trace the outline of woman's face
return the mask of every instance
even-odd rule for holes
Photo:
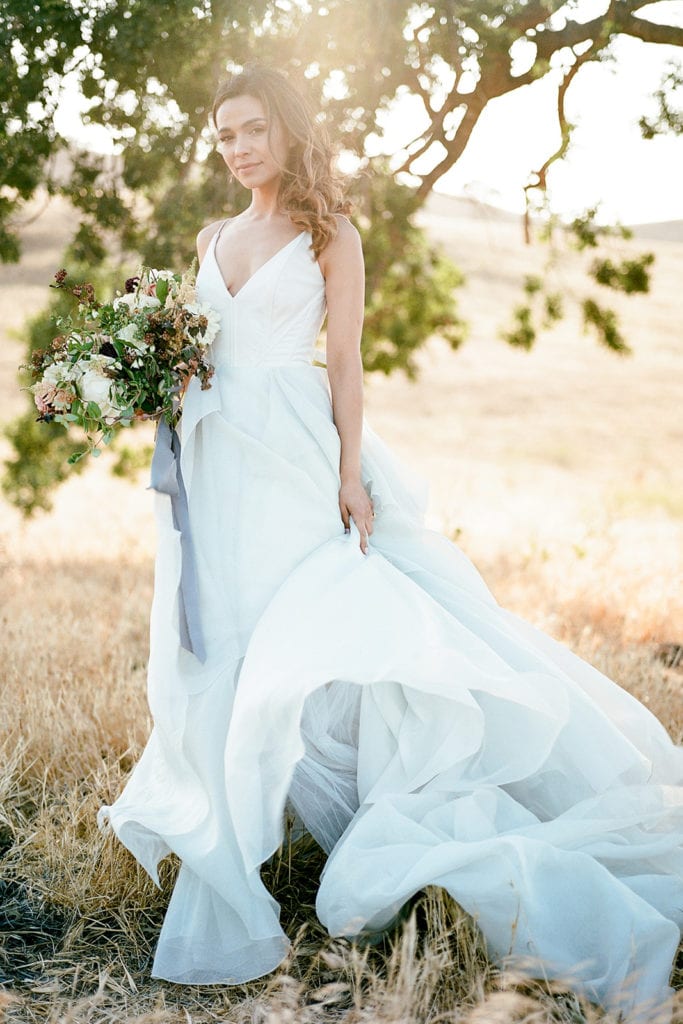
[[[216,124],[218,139],[218,147],[228,168],[238,181],[247,188],[262,187],[281,174],[280,167],[285,164],[288,150],[288,139],[277,117],[270,126],[261,100],[251,95],[241,95],[224,100],[216,112]],[[268,142],[269,127],[272,151]]]

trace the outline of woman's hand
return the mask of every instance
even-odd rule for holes
[[[349,480],[343,480],[339,492],[339,505],[342,519],[346,530],[350,530],[350,518],[352,518],[360,534],[360,546],[363,553],[367,555],[368,545],[368,536],[373,532],[373,505],[359,478]]]

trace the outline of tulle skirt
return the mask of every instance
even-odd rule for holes
[[[315,909],[331,935],[350,937],[385,930],[406,900],[426,885],[441,885],[478,921],[492,959],[514,963],[534,975],[567,979],[587,997],[644,1022],[666,1012],[671,968],[683,925],[683,752],[644,706],[570,651],[498,605],[474,566],[451,541],[424,526],[426,488],[364,423],[361,473],[377,512],[368,555],[361,554],[357,529],[345,534],[338,506],[339,446],[324,369],[302,363],[279,367],[218,367],[215,386],[205,393],[192,381],[182,421],[182,468],[188,496],[206,660],[202,663],[179,644],[177,592],[180,575],[180,543],[166,496],[155,495],[158,534],[147,690],[155,728],[119,800],[99,812],[156,881],[159,860],[173,850],[182,863],[157,945],[152,975],[181,983],[239,983],[268,973],[281,961],[290,944],[279,923],[279,906],[260,880],[259,867],[280,846],[287,801],[328,854]]]

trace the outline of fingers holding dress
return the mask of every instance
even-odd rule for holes
[[[374,514],[372,502],[360,480],[349,483],[343,483],[340,489],[339,500],[341,514],[346,530],[350,530],[350,519],[352,519],[360,535],[360,546],[363,553],[367,554],[369,537],[373,531],[373,522]]]
[[[372,527],[361,521],[358,524],[353,516],[352,517],[354,523],[357,527],[360,537],[360,547],[363,554],[367,554],[368,550],[369,535],[372,531]]]

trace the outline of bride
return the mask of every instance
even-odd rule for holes
[[[668,1011],[670,974],[683,922],[683,752],[646,708],[587,663],[498,605],[474,567],[454,543],[425,527],[422,489],[363,420],[360,346],[364,293],[363,253],[323,129],[303,98],[282,73],[253,64],[220,87],[213,109],[219,149],[230,172],[252,195],[246,211],[199,231],[198,297],[221,313],[221,329],[212,349],[216,375],[208,391],[193,377],[186,388],[176,468],[186,515],[178,513],[178,495],[155,494],[158,540],[150,634],[148,697],[155,727],[119,799],[98,812],[158,884],[158,861],[173,851],[182,862],[156,947],[152,976],[176,982],[238,984],[273,971],[290,945],[279,923],[279,906],[261,881],[259,868],[281,844],[287,802],[329,856],[320,880],[316,912],[332,936],[381,934],[413,895],[427,885],[441,885],[477,920],[491,957],[538,976],[565,979],[588,998],[637,1021]],[[326,315],[327,367],[315,363],[315,344]]]

